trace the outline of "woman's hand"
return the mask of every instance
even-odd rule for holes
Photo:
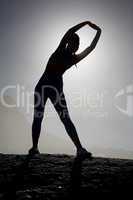
[[[92,28],[98,31],[101,31],[101,28],[95,24],[89,21],[88,20],[88,25]]]

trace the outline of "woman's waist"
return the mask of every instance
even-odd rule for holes
[[[63,84],[63,77],[61,75],[55,74],[44,72],[44,73],[38,82],[38,84],[43,84],[41,85],[45,84],[49,84],[54,85]]]

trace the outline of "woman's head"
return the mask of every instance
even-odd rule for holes
[[[79,46],[80,39],[78,35],[75,33],[74,33],[69,40],[67,45],[67,49],[72,53],[74,53],[78,50]]]

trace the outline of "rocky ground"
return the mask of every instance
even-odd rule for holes
[[[99,194],[116,193],[120,194],[124,193],[127,194],[132,193],[133,187],[133,160],[112,159],[106,158],[94,158],[92,161],[86,160],[82,162],[77,160],[72,156],[62,155],[58,155],[42,154],[38,156],[30,158],[25,155],[10,155],[0,154],[0,199],[25,200],[31,199],[38,200],[48,200],[59,199],[63,200],[79,198],[88,199],[90,194]]]

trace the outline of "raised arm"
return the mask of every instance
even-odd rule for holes
[[[77,31],[84,26],[88,24],[88,21],[83,21],[85,22],[80,23],[69,29],[63,37],[57,49],[59,50],[60,49],[65,48],[65,47],[68,42],[70,37]]]
[[[90,22],[88,22],[88,24],[89,26],[97,31],[95,36],[90,46],[85,49],[84,51],[79,54],[75,55],[74,62],[75,64],[82,60],[84,58],[94,50],[99,40],[101,33],[101,28],[94,24]]]

